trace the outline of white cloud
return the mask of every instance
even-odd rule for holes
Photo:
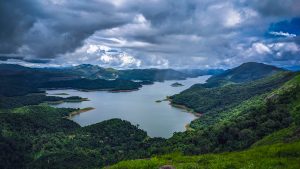
[[[287,32],[285,32],[279,31],[281,32],[270,32],[271,35],[280,36],[282,36],[290,38],[296,37],[296,34],[291,34]]]
[[[272,43],[269,45],[267,46],[270,46],[272,49],[277,51],[282,50],[291,52],[295,53],[300,51],[299,47],[296,43],[292,42],[281,42],[277,43]]]
[[[241,23],[242,21],[242,19],[240,13],[234,10],[229,10],[226,17],[227,17],[224,24],[227,27],[233,27]]]
[[[252,46],[253,49],[259,54],[272,54],[272,52],[269,47],[262,43],[258,42],[256,44],[255,42]]]
[[[100,60],[105,63],[109,63],[115,59],[111,56],[105,54],[101,56],[98,60]]]
[[[141,65],[141,61],[137,59],[132,56],[129,55],[125,53],[123,53],[119,55],[120,61],[121,61],[121,65],[119,66],[123,67],[127,67],[129,66],[133,67],[131,66],[140,67]]]
[[[111,48],[107,46],[102,45],[98,45],[93,44],[89,45],[88,46],[88,50],[87,48],[86,53],[91,54],[101,51],[105,51],[106,52],[110,50]]]

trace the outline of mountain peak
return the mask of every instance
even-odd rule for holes
[[[253,67],[251,68],[255,67],[259,67],[270,68],[281,70],[279,69],[284,70],[275,66],[262,63],[256,62],[246,62],[237,67],[235,68],[244,67],[251,67],[249,68]]]
[[[285,70],[272,65],[268,65],[263,63],[251,62],[246,62],[248,63],[244,63],[237,67],[228,70],[218,75],[212,77],[208,79],[207,83],[215,84],[212,86],[230,83],[240,83],[247,82],[260,79]]]
[[[101,67],[97,65],[87,64],[81,64],[74,67],[81,68],[99,68]]]

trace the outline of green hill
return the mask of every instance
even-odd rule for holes
[[[285,71],[284,69],[278,68],[274,66],[261,63],[251,62],[247,62],[249,63],[244,63],[241,65],[235,68],[227,70],[224,72],[220,74],[212,76],[212,77],[207,80],[207,86],[212,87],[224,85],[234,83],[239,83],[248,82],[266,77],[274,74],[280,72]]]
[[[10,169],[11,168],[56,168],[95,168],[114,163],[121,160],[146,157],[147,140],[149,140],[146,133],[128,122],[118,119],[113,119],[85,127],[80,127],[77,123],[65,118],[76,109],[59,108],[54,108],[43,105],[39,106],[29,106],[0,112],[0,168]]]
[[[197,84],[184,91],[180,93],[170,97],[173,104],[183,105],[194,110],[196,112],[203,113],[207,113],[223,111],[237,105],[246,100],[256,95],[259,95],[264,93],[269,92],[277,88],[290,79],[295,75],[289,72],[281,72],[271,76],[261,79],[254,81],[244,83],[227,85],[218,87],[210,88],[205,87],[201,84]]]

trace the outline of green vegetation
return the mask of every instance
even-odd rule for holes
[[[186,156],[176,153],[155,157],[148,159],[140,160],[124,161],[117,164],[107,168],[112,169],[156,169],[162,166],[167,165],[171,165],[179,169],[238,169],[242,168],[253,169],[265,169],[269,168],[286,169],[296,169],[300,168],[300,142],[298,141],[293,143],[283,143],[267,146],[258,147],[250,149],[245,151],[228,153],[215,154],[211,154],[196,156]]]
[[[51,95],[56,95],[63,96],[70,95],[66,93],[55,93]]]
[[[77,96],[73,96],[65,98],[53,96],[47,96],[44,94],[33,94],[29,95],[22,96],[8,97],[0,97],[0,110],[3,109],[9,109],[14,108],[31,105],[35,105],[46,102],[51,103],[71,102],[76,102],[85,101],[86,99]]]
[[[85,108],[71,112],[69,115],[69,117],[71,117],[77,115],[81,113],[87,112],[91,110],[95,110],[94,109],[93,107],[88,107],[86,108]]]
[[[300,75],[298,75],[274,91],[253,97],[239,105],[226,111],[210,116],[212,114],[205,114],[197,121],[200,125],[194,128],[194,130],[182,133],[177,133],[162,146],[165,152],[171,152],[162,156],[155,156],[150,159],[133,160],[121,162],[108,168],[116,169],[120,168],[124,169],[129,168],[158,168],[165,165],[171,165],[177,168],[184,168],[188,169],[193,168],[250,168],[256,169],[259,168],[263,169],[268,168],[287,168],[295,169],[300,167],[300,128],[299,124],[300,104]],[[173,152],[182,152],[189,155],[202,154],[207,155],[188,156]],[[219,152],[225,152],[223,153],[215,154]],[[239,152],[236,150],[244,150]],[[208,153],[216,153],[214,154],[206,154]]]
[[[173,145],[171,149],[176,149],[187,154],[200,154],[212,152],[218,152],[239,150],[247,148],[257,141],[274,132],[287,127],[294,123],[298,123],[299,109],[296,108],[300,105],[300,83],[294,80],[299,78],[300,75],[298,75],[278,89],[272,92],[253,97],[234,107],[224,111],[207,113],[191,123],[190,127],[196,130],[194,131],[180,133],[176,133],[173,137],[168,140],[168,145]]]
[[[41,85],[44,88],[70,88],[74,89],[93,90],[132,90],[137,89],[141,87],[141,84],[131,81],[118,79],[114,80],[108,80],[98,79],[94,80],[86,79],[74,79],[76,80],[71,80],[55,81],[47,82]]]
[[[85,127],[81,127],[74,122],[64,118],[74,111],[80,111],[73,109],[60,109],[54,108],[44,105],[38,106],[30,106],[13,109],[7,112],[0,112],[0,146],[4,147],[1,151],[0,157],[1,161],[0,165],[5,166],[0,168],[90,168],[101,167],[121,160],[139,158],[149,156],[150,151],[145,151],[150,147],[150,143],[154,141],[148,138],[147,134],[143,131],[132,125],[128,122],[117,119],[113,119]]]
[[[92,65],[86,65],[86,64],[73,67],[63,68],[30,68],[17,65],[4,64],[0,64],[0,97],[5,96],[5,97],[14,96],[21,96],[33,93],[41,93],[43,88],[69,88],[87,90],[135,90],[141,87],[142,85],[151,84],[155,81],[185,79],[191,75],[170,69],[141,69],[123,70],[107,69]],[[139,80],[139,82],[134,82],[134,80]]]
[[[293,141],[298,140],[300,139],[300,127],[293,124],[290,127],[282,129],[271,134],[258,141],[254,144],[251,146],[254,147],[265,145],[270,145],[284,142],[286,142],[284,143]]]
[[[132,80],[154,81],[175,80],[182,80],[188,78],[186,77],[190,77],[187,74],[177,71],[170,69],[132,69],[130,70],[125,70],[119,71],[119,76],[121,79]]]
[[[292,78],[295,74],[288,72],[282,72],[269,77],[265,78],[259,80],[241,84],[235,84],[217,87],[211,88],[206,88],[204,85],[200,84],[193,85],[192,87],[178,94],[171,97],[172,103],[187,106],[185,107],[192,108],[196,112],[203,113],[220,112],[236,106],[246,100],[256,95],[264,94],[264,93],[272,91],[274,89],[280,87],[284,83]]]
[[[72,75],[82,77],[88,79],[116,79],[118,70],[113,69],[111,68],[107,69],[100,67],[96,65],[84,64],[76,66],[65,68],[60,70],[61,72],[66,73],[66,72]]]

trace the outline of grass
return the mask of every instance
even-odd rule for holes
[[[258,141],[254,144],[251,146],[254,147],[265,145],[270,145],[278,143],[281,143],[287,141],[287,139],[292,138],[295,134],[296,130],[298,129],[296,125],[292,124],[290,127],[282,129],[271,134]]]
[[[124,161],[112,166],[106,168],[109,169],[156,169],[164,165],[171,165],[178,169],[300,169],[300,141],[291,143],[280,143],[272,145],[263,146],[251,148],[251,149],[239,152],[231,152],[219,154],[210,154],[195,156],[185,156],[178,153],[175,153],[162,156],[154,157],[150,159],[136,160]]]

